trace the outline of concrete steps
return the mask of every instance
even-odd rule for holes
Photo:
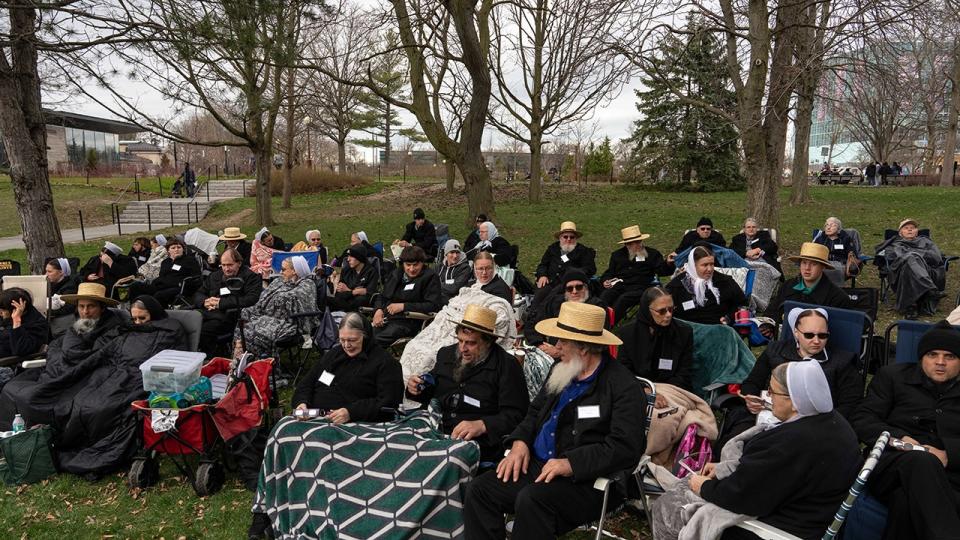
[[[203,185],[194,199],[184,198],[168,198],[129,202],[120,214],[119,219],[121,224],[158,224],[172,226],[194,223],[203,219],[216,202],[254,195],[255,179],[246,180],[215,180]]]

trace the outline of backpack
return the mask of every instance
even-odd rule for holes
[[[684,478],[690,473],[680,462],[693,471],[699,471],[712,459],[712,449],[709,442],[706,437],[698,436],[697,433],[698,428],[697,424],[690,424],[686,429],[680,441],[676,451],[673,472],[677,478]]]

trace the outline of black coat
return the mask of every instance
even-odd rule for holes
[[[835,410],[849,420],[862,399],[864,382],[857,369],[857,354],[848,351],[827,349],[827,360],[820,363],[829,385]],[[778,340],[771,343],[760,356],[740,388],[744,394],[759,396],[761,391],[768,388],[773,369],[782,363],[801,361],[796,343],[791,340]]]
[[[860,456],[856,435],[846,420],[835,411],[797,419],[759,433],[745,444],[738,468],[724,480],[708,480],[701,486],[701,496],[707,501],[736,513],[757,516],[761,521],[804,539],[819,539],[828,526],[859,470]]]
[[[50,296],[57,294],[62,296],[68,294],[77,294],[78,285],[73,276],[70,277],[65,277],[59,282],[51,284],[49,290]],[[65,303],[61,308],[49,311],[52,318],[75,314],[76,309],[75,304],[69,303]]]
[[[659,251],[649,246],[645,246],[647,253],[644,261],[630,260],[628,251],[625,246],[611,253],[607,270],[598,278],[601,282],[618,277],[623,280],[623,285],[628,289],[643,289],[659,283],[657,276],[667,276],[673,274],[673,269],[665,260]]]
[[[171,289],[175,289],[179,291],[181,283],[184,279],[200,276],[201,270],[195,257],[188,255],[183,255],[175,260],[168,257],[161,262],[159,273],[158,277],[151,284],[156,290]],[[198,289],[200,280],[194,279],[187,283],[185,287],[184,293],[187,298]]]
[[[560,413],[556,431],[556,456],[568,459],[572,465],[574,482],[591,482],[601,476],[611,476],[628,469],[632,471],[642,456],[646,446],[646,437],[644,433],[646,398],[642,387],[626,367],[605,355],[598,375],[584,394],[569,403]],[[524,419],[505,441],[508,446],[513,439],[525,442],[533,457],[535,440],[542,426],[546,423],[559,399],[560,394],[550,394],[542,388],[531,404]],[[599,418],[578,418],[580,406],[599,406]]]
[[[484,251],[489,252],[494,258],[495,263],[499,267],[515,267],[516,263],[513,254],[513,250],[511,245],[503,236],[498,236],[490,241],[491,246],[482,248],[468,255],[472,261],[477,252]]]
[[[836,240],[829,238],[826,234],[820,231],[813,242],[826,246],[829,251],[828,259],[831,261],[846,263],[848,259],[848,253],[853,252],[855,256],[858,255],[854,248],[853,242],[849,235],[843,230],[839,230]]]
[[[810,295],[806,295],[792,288],[802,280],[802,276],[797,276],[782,283],[777,295],[769,304],[764,314],[778,323],[783,319],[783,304],[789,300],[809,304],[846,309],[856,309],[856,305],[844,291],[825,276],[822,276]]]
[[[50,335],[50,329],[46,319],[34,306],[28,305],[21,318],[21,325],[17,328],[12,328],[12,320],[4,320],[0,326],[0,357],[19,356],[26,356],[39,352],[43,345],[48,343]]]
[[[679,245],[674,252],[678,254],[699,242],[704,242],[722,247],[726,247],[726,242],[722,234],[715,229],[711,231],[710,235],[706,240],[700,237],[696,230],[692,230],[684,234]]]
[[[618,348],[618,360],[631,370],[635,375],[649,379],[654,382],[670,384],[693,392],[692,381],[693,353],[693,332],[690,326],[678,320],[672,320],[669,326],[655,328],[656,334],[651,333],[649,324],[638,319],[621,328],[618,335],[624,343]]]
[[[371,298],[377,291],[379,285],[377,271],[375,267],[371,264],[367,263],[359,273],[352,269],[348,266],[344,266],[341,272],[340,282],[346,285],[351,290],[343,292],[338,292],[334,294],[335,301],[334,305],[343,310],[348,311],[355,311],[360,307],[367,306]],[[355,295],[352,291],[357,288],[363,288],[367,290],[367,293],[362,295]]]
[[[201,309],[204,319],[234,320],[238,317],[240,309],[256,304],[263,290],[262,280],[260,275],[252,271],[247,267],[242,266],[237,276],[244,282],[241,290],[236,292],[230,291],[226,294],[226,279],[221,269],[214,272],[204,278],[200,287],[194,294],[193,301],[194,305]],[[211,311],[203,308],[203,302],[210,297],[220,298],[218,309]]]
[[[565,291],[563,285],[557,285],[539,305],[531,307],[528,311],[523,325],[524,338],[527,344],[537,346],[545,342],[556,344],[556,338],[547,338],[535,330],[536,323],[546,319],[558,317],[561,305],[565,302]],[[591,296],[586,299],[586,304],[598,306],[606,310],[607,306],[599,296]],[[609,317],[606,317],[604,326],[609,330]]]
[[[435,226],[428,220],[424,220],[423,226],[418,229],[415,222],[411,222],[406,225],[405,231],[402,240],[422,248],[427,255],[431,258],[436,257],[438,249]]]
[[[151,254],[150,248],[149,247],[139,252],[135,251],[132,247],[127,255],[133,260],[138,268],[148,260]]]
[[[462,421],[483,420],[487,432],[477,440],[481,448],[481,461],[497,462],[502,458],[504,449],[501,440],[515,429],[527,412],[529,400],[522,370],[516,359],[497,344],[493,344],[487,358],[482,364],[465,368],[459,382],[454,379],[454,372],[458,362],[456,354],[457,345],[449,345],[438,350],[436,366],[431,370],[437,385],[425,388],[419,395],[406,394],[410,398],[426,405],[434,398],[439,400],[443,417],[443,430],[447,435]]]
[[[556,284],[570,267],[582,270],[588,277],[596,274],[596,250],[578,243],[576,247],[567,255],[562,255],[559,240],[550,245],[545,251],[535,272],[536,278],[547,277],[551,285]]]
[[[90,281],[87,277],[92,274],[101,274],[100,278],[92,281],[101,284],[105,286],[107,295],[111,295],[114,284],[121,279],[136,274],[138,268],[134,260],[123,254],[117,255],[107,252],[113,260],[113,264],[109,267],[101,262],[99,253],[90,258],[86,264],[78,272],[78,280],[82,282]]]
[[[729,247],[739,255],[746,259],[746,250],[759,248],[764,252],[761,258],[763,261],[782,272],[780,263],[777,259],[778,255],[778,246],[773,240],[769,232],[770,231],[758,230],[754,239],[748,241],[745,233],[741,233],[733,237]]]
[[[420,274],[411,280],[404,282],[405,274],[402,269],[398,269],[386,284],[381,295],[375,299],[375,308],[385,310],[390,303],[403,303],[405,311],[412,312],[429,313],[439,311],[442,305],[442,298],[439,279],[433,269],[425,266]]]
[[[495,275],[486,285],[481,286],[481,290],[486,293],[502,298],[512,305],[513,299],[513,295],[511,289],[499,275]],[[467,285],[472,285],[476,283],[476,280],[474,276]]]
[[[704,324],[720,324],[720,319],[725,316],[728,320],[733,321],[732,315],[739,307],[748,305],[748,302],[742,290],[733,278],[719,272],[713,272],[712,280],[720,295],[719,303],[711,291],[707,289],[704,306],[690,308],[694,301],[694,295],[686,290],[683,281],[685,274],[681,274],[677,276],[667,284],[666,289],[673,298],[676,309],[675,316],[684,320]]]
[[[332,410],[345,407],[349,412],[351,421],[371,422],[388,420],[393,417],[392,413],[384,412],[380,408],[395,409],[402,400],[404,383],[400,363],[371,340],[369,345],[354,358],[348,357],[339,344],[324,354],[298,384],[291,399],[291,406],[295,407],[304,402],[310,408]],[[328,386],[319,380],[325,371],[335,376]]]
[[[891,436],[899,438],[909,436],[921,443],[945,450],[948,457],[947,474],[953,486],[960,486],[960,384],[955,380],[952,384],[936,385],[926,377],[919,364],[899,363],[884,367],[873,377],[865,397],[853,415],[852,423],[861,441],[869,446],[873,444],[882,431],[889,431]]]
[[[468,286],[474,278],[472,270],[468,261],[464,257],[460,263],[451,266],[444,264],[437,266],[438,276],[441,286],[443,303],[447,304],[451,298],[458,295],[461,288]]]
[[[240,240],[236,248],[235,248],[241,257],[241,262],[242,266],[248,267],[250,266],[250,262],[252,247],[252,243],[244,239]]]
[[[479,228],[476,228],[470,232],[463,243],[463,247],[464,253],[470,252],[471,258],[472,260],[472,250],[480,240],[479,235]]]

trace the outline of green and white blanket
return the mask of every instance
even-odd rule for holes
[[[479,459],[479,448],[475,442],[448,439],[438,430],[436,418],[425,412],[419,412],[395,423],[333,425],[324,420],[299,421],[287,416],[275,426],[269,438],[260,475],[253,511],[267,513],[278,538],[342,539],[461,538],[464,534],[462,515],[462,489],[475,473]]]

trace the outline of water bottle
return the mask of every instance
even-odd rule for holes
[[[15,433],[19,433],[24,431],[26,426],[25,427],[25,422],[23,418],[20,414],[16,414],[14,419],[12,423],[12,431]]]

